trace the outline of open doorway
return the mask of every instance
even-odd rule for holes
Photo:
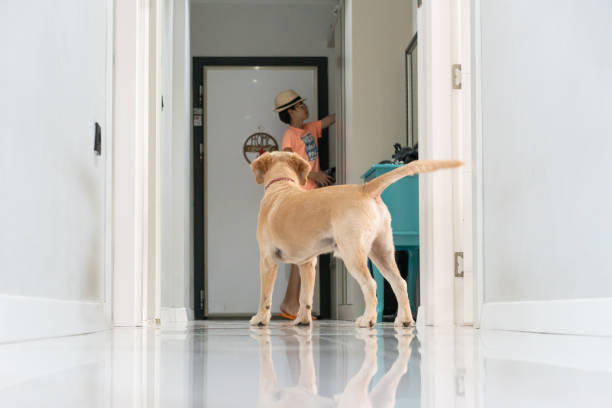
[[[416,5],[396,1],[385,9],[376,4],[335,1],[301,2],[298,6],[264,2],[242,3],[200,0],[195,2],[185,2],[185,12],[174,14],[175,29],[174,62],[185,57],[190,71],[180,81],[188,80],[188,98],[174,97],[173,123],[187,123],[190,168],[186,178],[194,190],[186,201],[186,211],[184,226],[190,229],[195,225],[195,236],[187,236],[192,247],[177,255],[200,265],[184,265],[196,282],[189,282],[185,285],[192,297],[184,303],[193,308],[197,319],[208,315],[247,314],[251,313],[230,307],[206,310],[205,293],[210,290],[204,277],[204,266],[212,259],[201,249],[218,237],[205,236],[205,215],[204,200],[196,205],[205,190],[204,170],[199,157],[207,153],[203,130],[208,123],[203,109],[205,94],[204,64],[194,64],[193,56],[205,56],[214,68],[209,72],[222,75],[221,66],[230,66],[240,59],[246,60],[237,68],[269,66],[264,57],[274,55],[276,59],[317,55],[327,59],[329,65],[325,70],[329,77],[329,87],[324,93],[329,99],[329,112],[338,114],[337,124],[329,140],[327,165],[338,166],[337,178],[340,183],[362,183],[361,177],[371,166],[391,157],[394,143],[414,142],[431,129],[431,118],[422,117],[423,95],[432,90],[420,86],[432,83],[431,67],[422,62],[432,38],[419,35],[419,59],[415,58],[411,44],[417,28]],[[337,260],[331,269],[335,270],[331,289],[332,311],[329,317],[351,320],[363,312],[362,292]],[[249,128],[241,130],[236,163],[244,168],[249,187],[258,191],[242,155],[242,146],[248,136],[259,131],[259,123],[251,123]],[[441,298],[432,290],[441,286],[421,281],[421,302],[427,305],[431,316],[436,316],[433,305],[427,303]],[[272,111],[272,98],[255,100],[277,126],[282,126]],[[419,97],[415,99],[407,84],[418,70]],[[431,255],[421,253],[421,271],[433,267]],[[432,205],[432,191],[425,191],[420,196],[424,208]],[[453,313],[453,293],[448,296],[451,305],[436,304],[435,309]],[[450,248],[450,263],[444,263],[445,272],[452,268],[454,247],[452,243],[443,250]],[[177,114],[177,102],[179,98],[187,99],[185,112]],[[264,123],[262,131],[275,137],[279,143],[282,134],[277,134]],[[242,250],[224,254],[226,259],[240,258],[244,255]],[[254,229],[251,237],[244,227],[241,232],[255,248]],[[428,235],[420,246],[432,246],[432,235]],[[185,35],[185,45],[176,41],[178,31]],[[256,217],[240,213],[241,218],[256,223]],[[257,279],[245,283],[252,286],[251,292],[256,294]],[[326,315],[323,294],[320,314]],[[427,154],[434,153],[426,143],[424,147]],[[318,106],[318,118],[324,113]],[[200,182],[188,179],[199,176]],[[226,201],[227,208],[231,209],[231,201]],[[179,19],[186,24],[176,26]],[[175,78],[174,96],[178,88]],[[223,279],[232,279],[233,272]],[[452,232],[452,214],[449,223]],[[410,56],[410,65],[405,64]],[[429,323],[439,322],[434,318]]]
[[[257,284],[259,257],[255,236],[258,210],[263,188],[254,182],[248,161],[252,152],[245,148],[251,135],[257,134],[264,135],[273,144],[279,147],[286,125],[282,124],[272,109],[274,96],[283,89],[294,88],[308,100],[312,121],[328,115],[328,82],[326,57],[238,57],[218,58],[193,57],[193,138],[195,224],[194,235],[194,308],[196,318],[250,316],[258,301],[259,291],[254,289]],[[330,255],[320,257],[313,311],[322,317],[330,317]],[[280,266],[273,303],[273,312],[277,313],[288,277]],[[321,169],[329,167],[329,144],[326,128],[319,143],[319,157]]]

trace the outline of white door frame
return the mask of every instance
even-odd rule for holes
[[[149,178],[158,175],[159,160],[155,160],[155,171],[150,171],[149,145],[157,135],[150,125],[150,108],[149,103],[151,95],[150,78],[151,73],[150,48],[157,35],[150,33],[152,0],[137,0],[132,2],[115,1],[113,10],[114,54],[112,112],[113,122],[113,182],[112,249],[112,260],[112,318],[114,326],[140,326],[147,322],[159,318],[159,267],[149,265],[148,239],[156,239],[154,226],[148,221],[149,201]],[[150,279],[156,282],[154,291],[148,290]],[[155,310],[145,307],[151,304],[156,305]],[[159,224],[158,215],[154,224]],[[154,186],[160,182],[156,178]]]
[[[472,118],[473,126],[472,130],[473,158],[473,219],[472,225],[474,234],[473,243],[474,291],[473,295],[474,303],[474,327],[481,328],[482,307],[484,302],[484,276],[483,269],[484,265],[483,248],[484,237],[483,222],[483,201],[482,134],[481,65],[481,38],[480,15],[480,0],[470,0],[471,6],[471,25],[470,29],[472,48],[471,63],[473,72],[471,90],[473,95],[472,104]]]
[[[459,0],[452,3],[452,29],[454,41],[452,47],[452,66],[461,65],[460,74],[455,78],[461,82],[461,89],[453,89],[453,110],[452,117],[453,129],[454,157],[457,157],[465,163],[458,171],[454,172],[455,232],[455,252],[463,254],[461,263],[455,266],[462,276],[454,278],[455,284],[455,324],[459,326],[474,324],[474,302],[473,243],[473,164],[472,101],[473,97],[472,84],[472,44],[471,27],[472,5],[470,0]]]
[[[420,263],[420,281],[421,305],[418,311],[417,325],[453,326],[454,322],[454,241],[453,172],[445,171],[419,176]],[[418,73],[419,88],[418,101],[419,110],[418,117],[419,158],[424,159],[448,159],[453,158],[451,78],[451,25],[450,0],[443,0],[436,2],[424,2],[417,10],[417,32],[419,36]]]
[[[352,125],[353,99],[352,93],[353,73],[352,43],[353,39],[352,1],[340,0],[338,5],[334,30],[334,36],[335,46],[338,51],[336,62],[338,64],[336,72],[336,151],[336,177],[339,184],[346,183],[346,175],[350,173],[351,162],[346,160],[346,153],[349,149],[351,141]],[[341,258],[333,258],[331,270],[332,276],[332,300],[332,318],[342,320],[353,320],[362,314],[365,306],[360,286],[350,275]]]
[[[436,2],[423,2],[417,10],[419,101],[419,141],[420,159],[458,159],[464,161],[464,166],[457,170],[420,175],[420,194],[421,301],[418,324],[439,326],[468,325],[474,323],[472,225],[472,146],[471,35],[471,4],[469,0],[444,0]],[[461,83],[461,89],[453,89],[453,64],[461,64],[461,70],[457,77]],[[455,277],[455,253],[463,253],[463,268],[459,267],[459,272],[463,272],[463,277]]]
[[[417,32],[419,37],[418,54],[418,69],[419,143],[420,157],[426,159],[459,159],[465,161],[465,166],[458,170],[421,175],[419,188],[420,204],[420,284],[421,302],[417,320],[419,325],[451,326],[455,324],[473,324],[472,234],[471,221],[472,194],[471,187],[471,122],[470,61],[465,59],[470,57],[470,0],[453,1],[444,0],[439,2],[425,2],[416,10]],[[335,38],[342,46],[345,53],[339,60],[345,62],[346,106],[338,112],[338,126],[342,127],[343,118],[350,125],[351,99],[350,42],[353,28],[349,17],[340,28],[345,37]],[[356,304],[343,305],[350,290],[344,283],[341,275],[335,279],[335,293],[339,300],[334,318],[346,318],[354,313],[363,306]],[[452,90],[451,67],[452,63],[461,63],[464,67],[462,78],[466,83],[461,91]],[[464,278],[454,278],[455,252],[464,252]],[[339,15],[341,24],[343,15],[351,15],[351,2],[340,2]],[[350,127],[344,130],[350,136]],[[345,146],[351,142],[347,137]]]
[[[106,7],[107,16],[106,49],[106,136],[104,146],[105,152],[104,152],[106,163],[105,204],[104,249],[105,247],[104,260],[104,312],[107,321],[110,325],[112,321],[113,301],[112,281],[113,273],[113,134],[113,115],[114,77],[113,73],[114,59],[114,0],[106,0]]]

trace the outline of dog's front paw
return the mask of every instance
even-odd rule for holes
[[[312,320],[311,317],[310,311],[299,311],[293,323],[293,324],[297,326],[306,325],[310,325]]]
[[[376,315],[366,315],[364,314],[356,319],[355,323],[357,327],[372,327],[375,325],[377,318],[376,320]]]
[[[269,313],[265,314],[259,313],[252,317],[250,321],[250,325],[255,326],[265,326],[269,323],[271,316]]]

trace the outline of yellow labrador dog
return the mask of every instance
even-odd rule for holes
[[[298,264],[301,279],[300,304],[295,324],[310,324],[317,255],[333,252],[335,256],[342,258],[350,273],[359,283],[365,299],[365,313],[356,320],[357,327],[373,326],[376,321],[376,284],[367,267],[368,257],[372,260],[384,277],[390,284],[398,301],[398,311],[395,325],[407,327],[413,323],[406,285],[395,263],[390,213],[380,197],[381,193],[392,183],[406,176],[446,168],[459,167],[462,163],[458,161],[443,161],[421,160],[412,162],[380,176],[363,185],[338,185],[307,191],[300,186],[306,183],[310,168],[309,163],[296,154],[288,152],[265,153],[252,163],[251,167],[257,183],[265,185],[265,192],[261,202],[258,219],[257,236],[260,252],[261,296],[257,314],[249,321],[253,325],[267,325],[271,317],[271,302],[278,262]]]

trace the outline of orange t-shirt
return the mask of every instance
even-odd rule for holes
[[[320,171],[318,151],[318,139],[322,137],[322,125],[321,121],[305,123],[303,129],[301,129],[290,126],[285,133],[282,140],[282,149],[290,148],[294,152],[298,154],[310,163],[311,171]],[[308,180],[304,188],[308,190],[314,189],[318,187],[314,181]]]

